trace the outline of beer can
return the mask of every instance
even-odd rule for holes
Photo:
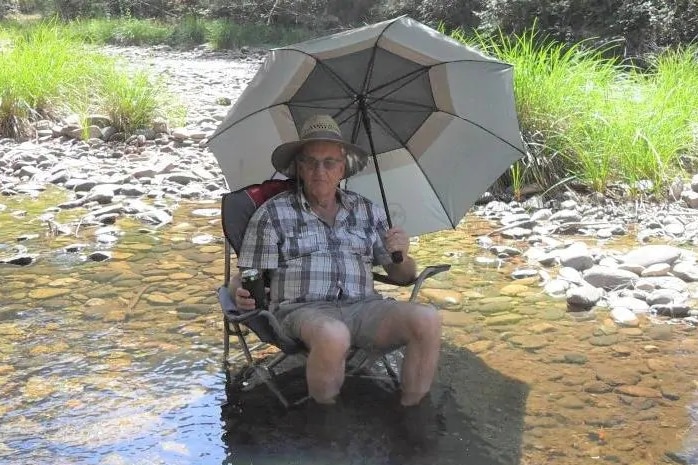
[[[241,272],[241,277],[242,287],[250,293],[251,298],[255,299],[256,303],[256,308],[266,308],[267,305],[266,300],[266,295],[263,278],[261,272],[256,269],[246,269]]]

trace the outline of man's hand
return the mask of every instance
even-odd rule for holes
[[[395,281],[402,283],[409,283],[416,277],[416,263],[408,254],[410,245],[408,237],[404,230],[398,227],[390,228],[386,233],[384,243],[386,249],[389,253],[398,252],[402,252],[403,260],[401,263],[393,263],[383,266],[389,277]]]
[[[400,251],[405,258],[408,254],[409,248],[409,238],[403,229],[397,227],[393,227],[386,232],[385,241],[385,247],[389,253]]]
[[[241,311],[250,311],[255,310],[255,299],[251,298],[249,291],[241,287],[237,287],[235,291],[235,303],[237,308]]]
[[[256,301],[251,296],[250,292],[242,287],[241,282],[241,275],[239,272],[233,276],[229,284],[229,290],[234,299],[235,304],[237,309],[243,312],[251,311],[256,309]],[[266,287],[264,288],[268,298],[270,289]]]

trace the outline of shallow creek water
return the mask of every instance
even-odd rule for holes
[[[698,463],[698,432],[694,426],[698,377],[698,341],[692,327],[654,323],[644,317],[640,328],[617,328],[602,309],[583,315],[566,313],[565,303],[544,297],[536,280],[511,280],[510,271],[523,263],[511,262],[497,268],[480,268],[472,259],[479,254],[474,237],[492,230],[492,224],[471,216],[456,230],[425,236],[412,246],[420,264],[451,263],[451,271],[427,282],[420,297],[441,307],[445,323],[443,355],[433,397],[441,435],[431,451],[412,451],[398,435],[392,397],[367,380],[348,383],[343,395],[351,413],[342,426],[351,434],[350,445],[330,456],[303,434],[303,409],[282,412],[263,386],[240,398],[227,389],[222,363],[222,323],[214,292],[223,279],[222,237],[217,216],[201,216],[191,212],[218,208],[216,203],[180,204],[173,225],[155,231],[131,219],[116,222],[124,234],[111,249],[114,258],[97,264],[60,251],[73,242],[92,242],[94,229],[84,227],[76,237],[52,236],[38,217],[46,207],[60,202],[60,192],[50,190],[37,200],[2,199],[9,208],[0,214],[0,252],[14,245],[19,235],[36,233],[42,256],[30,267],[0,266],[0,463],[15,464],[284,464],[288,463],[445,464],[616,464]],[[194,239],[212,235],[210,243]],[[384,290],[399,296],[407,291]],[[296,374],[292,384],[303,380]]]

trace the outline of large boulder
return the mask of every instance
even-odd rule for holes
[[[682,250],[676,247],[665,245],[648,245],[631,250],[622,257],[622,263],[627,264],[638,265],[644,267],[648,267],[652,265],[663,263],[670,264],[674,263],[682,255]]]

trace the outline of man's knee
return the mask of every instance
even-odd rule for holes
[[[440,339],[441,333],[441,316],[436,308],[430,305],[420,304],[416,304],[409,313],[409,317],[407,323],[409,333],[411,339],[426,340]]]
[[[350,347],[351,339],[350,333],[348,328],[342,321],[328,319],[322,321],[312,322],[304,333],[306,337],[303,338],[310,350],[318,350],[329,357],[343,359],[346,355]]]

